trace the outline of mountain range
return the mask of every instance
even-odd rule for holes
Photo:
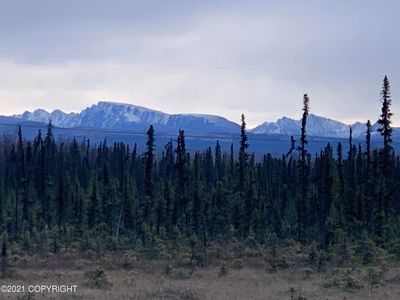
[[[104,129],[127,130],[138,132],[143,132],[152,124],[157,132],[176,132],[180,129],[193,133],[202,133],[206,132],[213,133],[233,133],[239,131],[239,125],[222,117],[213,115],[197,114],[169,114],[143,107],[129,104],[102,101],[83,110],[79,113],[65,113],[59,110],[48,112],[42,109],[38,109],[32,112],[27,111],[20,115],[14,115],[13,117],[25,120],[47,123],[51,120],[53,125],[65,128],[99,128]]]
[[[53,125],[65,128],[92,128],[122,130],[127,130],[137,132],[145,132],[152,123],[157,132],[172,133],[176,133],[179,129],[183,129],[189,133],[237,134],[240,129],[240,125],[223,117],[214,115],[198,114],[169,114],[159,111],[131,104],[101,101],[83,110],[79,113],[66,113],[58,109],[51,112],[42,109],[38,109],[32,112],[26,111],[19,115],[14,115],[11,117],[24,120],[43,123],[47,123],[51,120]],[[364,138],[366,127],[365,123],[357,122],[350,125],[341,122],[312,114],[308,116],[306,131],[308,136],[336,138],[347,138],[349,134],[349,130],[351,125],[354,138]],[[248,131],[253,134],[274,135],[300,135],[301,120],[297,120],[286,117],[282,117],[275,122],[266,122]],[[394,128],[394,135],[400,135],[400,129]],[[378,128],[376,122],[372,127],[374,132]]]
[[[354,138],[364,138],[366,131],[366,123],[356,122],[349,125],[335,120],[319,116],[313,114],[309,114],[307,120],[306,131],[309,136],[340,138],[345,138],[349,136],[350,126],[352,130],[352,134]],[[251,132],[255,134],[269,134],[292,135],[299,135],[301,124],[301,120],[295,120],[287,117],[283,117],[274,122],[266,122],[252,129]],[[372,127],[373,134],[375,134],[378,127],[376,122]]]

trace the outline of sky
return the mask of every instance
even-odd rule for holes
[[[161,0],[133,1],[71,0],[67,1],[51,0],[42,1],[0,0],[0,114],[9,115],[39,108],[77,112],[99,101],[114,101],[140,105],[170,113],[204,113],[220,115],[239,123],[241,113],[245,114],[249,127],[285,116],[299,119],[301,115],[303,93],[309,93],[312,113],[350,123],[356,121],[377,120],[380,112],[380,93],[383,78],[386,74],[391,82],[394,119],[395,124],[400,126],[400,17],[400,2],[395,0],[299,1],[220,1],[216,0],[190,1]]]

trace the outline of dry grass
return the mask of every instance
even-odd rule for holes
[[[171,266],[169,262],[161,261],[140,260],[133,263],[129,269],[123,269],[116,265],[107,257],[97,260],[83,259],[72,252],[70,254],[41,260],[32,261],[28,264],[16,267],[10,278],[0,280],[2,284],[78,284],[77,294],[56,294],[47,293],[34,295],[33,299],[86,299],[107,300],[116,299],[120,300],[129,299],[183,299],[190,300],[199,299],[203,300],[212,299],[321,299],[400,299],[400,264],[393,264],[383,273],[369,267],[352,270],[350,275],[356,277],[362,283],[362,288],[347,288],[337,285],[338,278],[350,270],[346,269],[325,270],[322,274],[309,268],[301,268],[292,266],[283,270],[271,272],[262,261],[258,265],[253,261],[242,261],[239,268],[235,263],[223,267],[228,271],[221,277],[221,265],[210,266],[194,269]],[[98,266],[104,267],[108,283],[104,288],[95,288],[86,284],[88,271],[94,271]],[[29,299],[26,295],[0,294],[0,299]]]

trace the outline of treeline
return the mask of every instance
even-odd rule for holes
[[[204,247],[214,242],[223,243],[232,239],[243,240],[250,238],[260,243],[273,236],[279,239],[294,239],[302,243],[316,242],[320,248],[327,248],[343,236],[356,240],[367,236],[383,246],[399,236],[400,203],[398,198],[400,183],[400,159],[392,150],[391,105],[389,80],[385,77],[382,92],[382,108],[379,120],[379,131],[384,141],[382,149],[371,149],[371,122],[366,123],[365,147],[353,143],[350,128],[349,135],[349,152],[343,153],[340,142],[335,149],[329,144],[318,154],[308,153],[306,128],[309,109],[309,97],[305,95],[301,130],[298,143],[292,137],[292,146],[287,155],[277,157],[267,154],[259,161],[251,154],[247,138],[245,118],[242,114],[240,145],[232,145],[230,153],[222,153],[219,143],[201,152],[190,153],[186,150],[184,130],[180,130],[176,140],[172,140],[162,149],[155,149],[155,132],[151,125],[147,133],[146,152],[138,153],[136,145],[132,148],[123,143],[91,145],[89,140],[82,143],[75,141],[58,143],[54,140],[51,122],[43,136],[40,130],[34,141],[25,141],[20,128],[16,142],[4,141],[0,144],[0,230],[3,242],[12,242],[29,251],[40,253],[49,249],[57,251],[64,246],[95,250],[100,244],[109,248],[141,246],[152,251],[159,241],[176,241],[180,238],[196,240]]]

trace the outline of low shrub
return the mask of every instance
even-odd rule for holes
[[[101,289],[105,289],[111,287],[112,285],[113,284],[108,281],[105,271],[102,267],[97,267],[94,271],[90,271],[85,274],[85,275],[87,279],[85,285],[91,288]]]

